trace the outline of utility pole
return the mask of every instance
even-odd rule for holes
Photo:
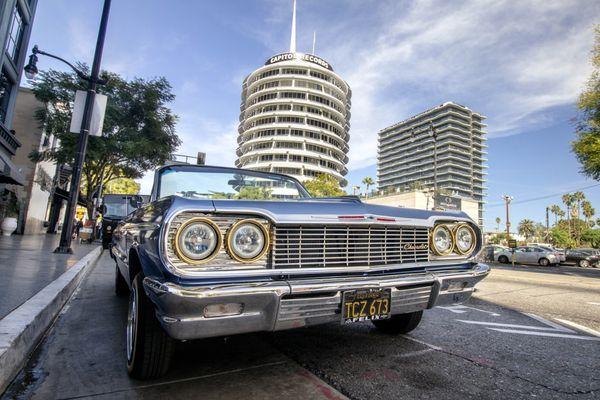
[[[546,210],[546,240],[548,240],[549,234],[549,208],[547,205]]]
[[[509,239],[510,241],[510,228],[509,209],[509,205],[510,203],[513,199],[514,198],[508,195],[503,195],[502,197],[505,202],[506,214],[506,227],[507,243]]]
[[[78,147],[77,151],[72,175],[70,193],[59,246],[55,249],[55,253],[72,253],[71,245],[73,229],[73,220],[75,218],[83,165],[85,157],[92,118],[94,99],[99,78],[100,67],[105,39],[110,8],[111,0],[105,0],[104,3],[91,73],[90,79],[89,79],[86,99],[82,121]]]

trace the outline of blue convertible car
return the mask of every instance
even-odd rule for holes
[[[127,328],[127,362],[130,375],[141,379],[158,377],[167,370],[174,341],[230,335],[248,332],[281,330],[337,321],[342,324],[371,320],[376,328],[389,333],[405,333],[417,328],[424,310],[438,305],[459,303],[468,299],[474,290],[474,285],[488,274],[489,267],[473,261],[481,246],[481,230],[463,213],[406,209],[364,204],[357,197],[311,198],[299,181],[284,175],[230,168],[189,165],[169,165],[156,170],[151,202],[133,212],[114,231],[111,253],[116,261],[116,293],[130,295]]]

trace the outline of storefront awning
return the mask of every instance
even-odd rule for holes
[[[19,170],[17,166],[13,164],[8,155],[1,151],[0,152],[0,183],[13,184],[24,186],[26,180]]]

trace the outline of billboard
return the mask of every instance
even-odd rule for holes
[[[309,62],[320,66],[329,70],[334,71],[330,64],[321,58],[316,56],[312,54],[294,53],[283,53],[274,56],[269,59],[264,65],[269,65],[274,64],[280,62],[289,61],[297,59]]]
[[[452,211],[461,211],[461,199],[455,197],[444,195],[438,195],[440,194],[434,196],[434,208],[443,210]]]

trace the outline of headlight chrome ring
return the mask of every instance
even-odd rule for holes
[[[454,247],[457,252],[462,255],[466,255],[474,250],[477,244],[477,236],[474,229],[470,225],[466,223],[461,223],[456,225],[452,233],[453,237]],[[459,240],[458,235],[459,231],[463,229],[467,229],[471,235],[472,239],[471,245],[466,249],[462,249],[459,244]]]
[[[229,229],[226,235],[226,248],[229,255],[236,261],[243,263],[250,263],[256,261],[264,256],[268,251],[270,244],[270,237],[268,229],[261,222],[251,219],[242,219],[233,224]],[[263,234],[263,246],[259,253],[250,258],[244,258],[235,250],[235,246],[232,241],[233,241],[235,234],[242,226],[248,224],[249,224],[257,228]]]
[[[194,217],[182,223],[180,227],[177,229],[173,243],[173,248],[176,255],[183,261],[189,264],[195,265],[207,263],[213,259],[219,252],[222,246],[223,242],[222,236],[218,226],[214,222],[207,218],[199,217]],[[179,243],[182,232],[192,224],[203,224],[214,231],[216,239],[216,244],[210,254],[204,258],[200,259],[194,259],[187,256],[184,253],[181,249]]]
[[[454,237],[449,227],[445,224],[439,224],[434,227],[431,234],[430,245],[431,250],[438,256],[443,256],[451,254],[455,246]],[[446,231],[446,233],[450,242],[448,248],[445,250],[440,250],[436,247],[435,243],[435,238],[437,233],[442,230]]]

